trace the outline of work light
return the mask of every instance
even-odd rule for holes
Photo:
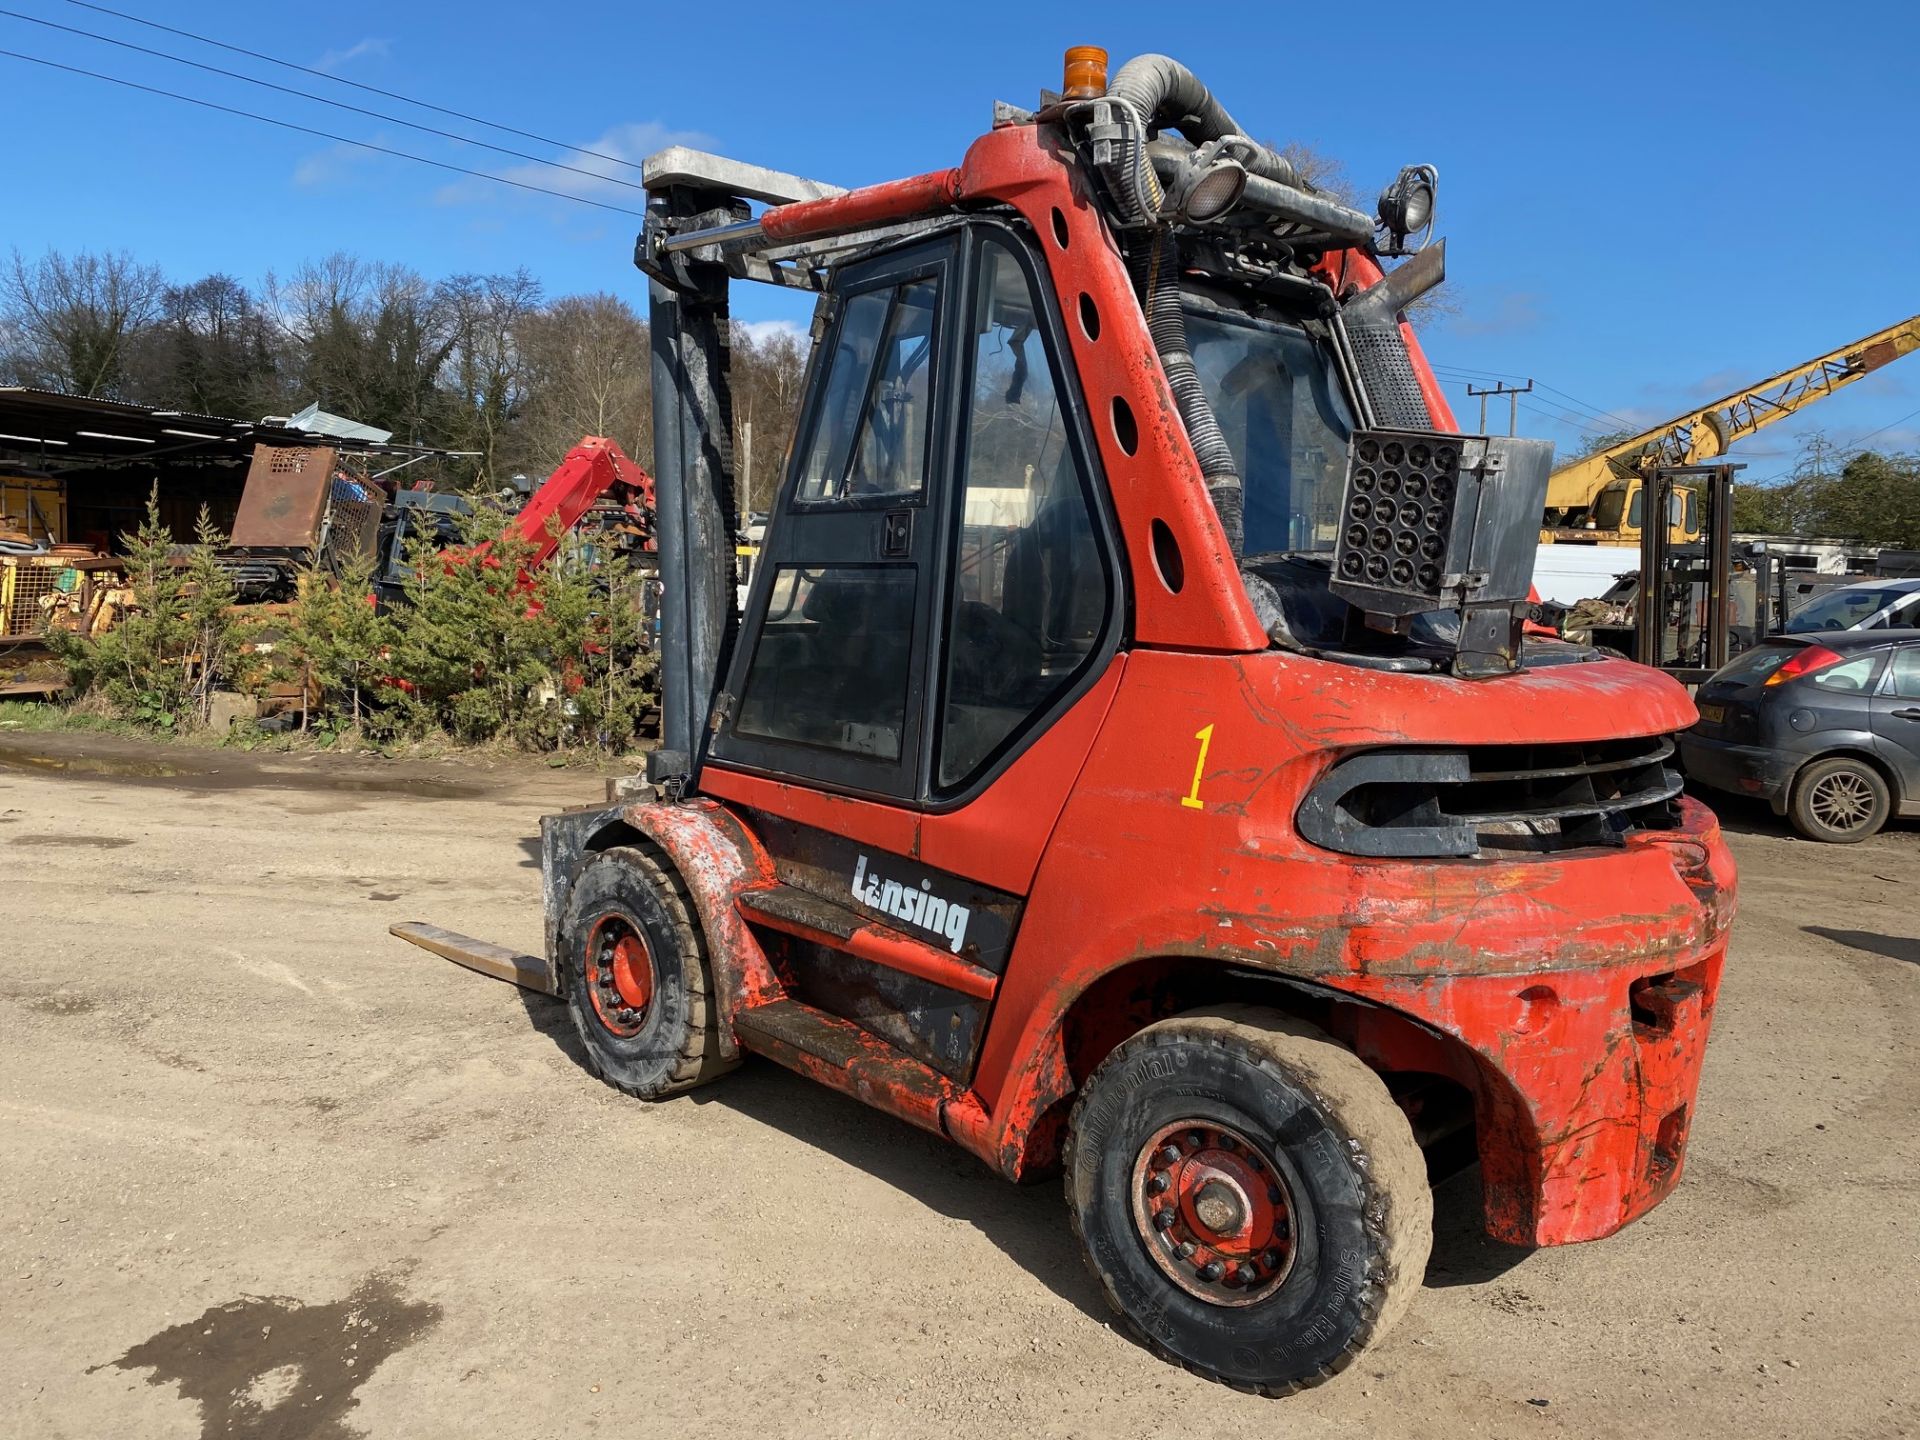
[[[1247,171],[1237,159],[1222,155],[1206,158],[1203,150],[1181,167],[1168,184],[1165,209],[1190,222],[1204,223],[1223,216],[1238,203],[1246,187]]]
[[[1434,217],[1438,171],[1430,164],[1403,167],[1392,184],[1380,193],[1377,211],[1380,223],[1392,237],[1391,253],[1406,253],[1408,237],[1424,231],[1430,232]]]

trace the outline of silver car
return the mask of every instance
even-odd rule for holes
[[[1908,628],[1920,627],[1920,578],[1873,580],[1827,590],[1789,616],[1782,629],[1787,634],[1803,634],[1854,630]]]

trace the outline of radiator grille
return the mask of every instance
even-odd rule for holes
[[[1633,831],[1674,827],[1682,778],[1669,764],[1675,749],[1670,736],[1581,743],[1367,751],[1338,763],[1309,793],[1297,816],[1302,835],[1315,844],[1350,854],[1407,857],[1560,850],[1618,844]]]

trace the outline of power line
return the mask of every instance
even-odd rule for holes
[[[1920,415],[1920,409],[1916,409],[1852,441],[1846,446],[1839,448],[1850,449],[1858,449],[1864,441],[1878,435]]]
[[[1503,381],[1494,386],[1477,390],[1469,383],[1466,388],[1468,396],[1480,398],[1480,433],[1487,433],[1487,401],[1489,397],[1505,396],[1510,398],[1510,436],[1517,434],[1517,420],[1519,397],[1524,394],[1531,393],[1535,383],[1529,378],[1524,387],[1512,386]]]
[[[468,168],[212,102],[207,100],[34,56],[0,48],[0,55],[58,70],[99,80],[338,143],[547,196],[643,219],[645,213],[513,179]]]
[[[72,27],[0,7],[0,15],[115,46],[263,88],[454,141],[638,191],[645,191],[643,185],[549,159],[536,155],[406,120],[397,116],[318,96],[234,71],[76,27]]]
[[[363,83],[225,42],[191,31],[177,28],[85,0],[65,0],[70,4],[287,69],[483,126],[491,129],[638,170],[641,166],[625,158],[588,149]]]
[[[1598,418],[1612,423],[1624,429],[1637,432],[1641,427],[1623,417],[1581,400],[1567,392],[1542,382],[1540,388],[1544,391],[1551,393],[1573,404],[1575,408],[1580,409]]]
[[[1611,433],[1600,426],[1577,415],[1563,411],[1551,411],[1527,402],[1521,402],[1521,407],[1541,418],[1579,430],[1595,437]]]
[[[1638,432],[1640,428],[1627,419],[1586,402],[1568,392],[1543,382],[1537,382],[1537,389],[1554,394],[1574,409],[1582,412],[1610,426]],[[1466,367],[1435,364],[1434,370],[1447,372],[1456,379],[1481,381],[1527,379],[1528,377],[1512,372],[1496,372],[1470,369]]]
[[[1578,409],[1605,420],[1631,429],[1632,422],[1583,400],[1579,397],[1544,382],[1538,382],[1538,389],[1555,394]],[[1515,372],[1499,372],[1456,365],[1435,364],[1433,369],[1453,371],[1457,377],[1479,380],[1524,380],[1530,378]]]

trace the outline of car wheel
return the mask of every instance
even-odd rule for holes
[[[1806,838],[1831,843],[1854,843],[1879,832],[1891,814],[1891,796],[1886,781],[1871,765],[1852,756],[1838,756],[1808,764],[1795,780],[1788,814],[1795,829]]]

